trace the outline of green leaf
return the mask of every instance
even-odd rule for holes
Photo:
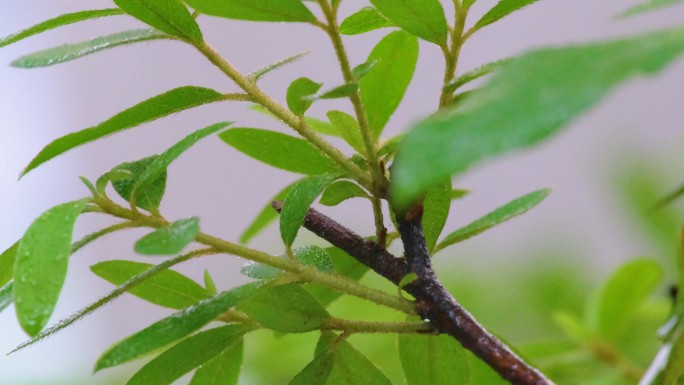
[[[334,271],[336,274],[357,282],[369,271],[368,267],[362,264],[342,250],[335,247],[330,247],[325,249],[334,267]],[[340,291],[331,289],[325,286],[312,284],[308,284],[306,288],[317,300],[320,304],[326,307],[343,295]]]
[[[18,248],[20,241],[17,241],[0,255],[0,287],[4,286],[11,281],[14,275],[14,266],[16,258]]]
[[[295,239],[304,220],[310,206],[329,184],[331,184],[337,177],[328,174],[324,174],[305,178],[295,184],[286,197],[284,201],[280,217],[280,229],[281,237],[287,246],[291,246]]]
[[[491,9],[477,22],[473,28],[477,30],[494,23],[514,12],[519,10],[538,1],[539,0],[501,0]]]
[[[463,5],[465,9],[467,9],[471,7],[477,0],[463,0]]]
[[[311,128],[320,133],[325,135],[329,135],[338,136],[336,131],[329,122],[324,121],[319,119],[308,116],[305,116],[304,119],[307,124]],[[275,116],[268,111],[260,105],[252,105],[250,109],[272,117],[280,122],[280,119]]]
[[[319,91],[322,86],[322,83],[318,83],[306,77],[297,79],[291,83],[287,90],[287,96],[286,98],[289,109],[295,114],[299,116],[303,116],[312,104],[313,101],[303,97],[314,95]]]
[[[102,354],[95,365],[95,371],[119,365],[136,359],[151,353],[180,339],[203,327],[214,319],[254,293],[263,283],[255,282],[219,294],[161,320],[115,344]]]
[[[135,197],[137,191],[144,191],[151,186],[153,187],[155,182],[161,175],[165,174],[168,167],[175,160],[183,153],[195,144],[200,140],[221,130],[232,124],[228,122],[221,122],[196,131],[182,139],[152,161],[136,181],[133,188],[133,197]]]
[[[393,169],[392,198],[396,206],[405,206],[443,178],[462,172],[480,161],[515,150],[532,146],[551,136],[599,101],[615,86],[635,76],[657,73],[684,51],[684,28],[652,33],[633,38],[561,48],[546,49],[526,54],[507,65],[487,84],[472,95],[455,111],[435,115],[418,124],[402,142]]]
[[[358,65],[353,68],[352,69],[352,73],[357,80],[363,78],[377,63],[377,61],[373,60],[375,61],[366,62]]]
[[[525,213],[539,204],[549,195],[550,189],[543,189],[531,193],[516,199],[500,207],[471,223],[447,235],[441,243],[436,247],[435,252],[436,252],[456,243],[466,240],[509,220]]]
[[[0,313],[6,309],[13,301],[13,282],[11,282],[0,288]]]
[[[199,225],[199,218],[195,217],[185,219],[176,221],[172,223],[167,227],[158,229],[142,238],[135,243],[135,251],[144,255],[174,255],[179,253],[186,247],[193,242],[200,230]]]
[[[243,335],[249,331],[250,327],[242,325],[228,325],[201,332],[188,338],[169,349],[148,363],[141,369],[128,381],[126,385],[169,385],[187,373],[201,365],[207,363],[240,341]]]
[[[46,67],[74,60],[103,50],[130,44],[154,40],[169,39],[170,37],[157,31],[149,29],[137,29],[100,37],[79,43],[67,44],[29,54],[12,61],[10,65],[17,68],[33,68]]]
[[[662,377],[662,382],[658,383],[656,382],[657,385],[680,385],[684,379],[684,333],[680,332],[676,339],[672,342],[668,344],[663,348],[667,361]],[[666,350],[668,345],[670,345],[671,350]]]
[[[328,317],[328,313],[307,291],[297,284],[289,284],[280,286],[267,286],[259,290],[250,297],[238,305],[238,308],[264,327],[277,331],[289,333],[300,333],[318,329],[321,325],[324,318]]]
[[[588,309],[588,325],[603,338],[613,341],[618,340],[627,331],[636,312],[646,299],[662,282],[664,275],[663,269],[658,262],[648,259],[637,259],[626,263],[613,273],[591,300]]]
[[[456,382],[464,384],[470,384],[470,369],[465,350],[459,343],[450,336],[444,335],[416,335],[402,334],[398,336],[400,357],[402,366],[408,385],[420,385],[424,384],[437,385],[450,385]]]
[[[445,85],[444,90],[452,92],[469,83],[494,72],[501,68],[505,65],[509,63],[515,59],[504,59],[501,60],[485,64],[470,71],[456,78]]]
[[[110,8],[112,9],[89,10],[72,13],[64,14],[49,20],[42,22],[24,30],[0,39],[0,47],[4,47],[35,35],[63,26],[97,18],[123,14],[122,10],[115,8]]]
[[[381,14],[374,7],[367,6],[346,18],[340,25],[340,32],[345,35],[354,35],[361,34],[382,28],[393,26],[391,22]]]
[[[354,83],[347,83],[322,92],[316,95],[308,96],[304,98],[313,101],[321,99],[333,99],[346,98],[351,96],[358,92],[359,88],[358,84]]]
[[[446,223],[448,217],[452,199],[451,194],[452,188],[450,179],[428,191],[423,202],[423,216],[421,221],[426,242],[429,252],[433,253],[439,237]]]
[[[311,51],[305,51],[282,59],[265,67],[259,69],[247,75],[248,79],[255,82],[261,79],[265,75],[281,67],[291,63],[309,54]]]
[[[118,175],[123,178],[112,181],[113,189],[124,199],[129,202],[135,202],[136,206],[152,212],[156,212],[163,198],[165,192],[167,175],[165,171],[145,189],[137,191],[133,194],[136,183],[145,172],[150,165],[154,163],[158,155],[154,155],[137,161],[129,162],[125,162],[117,166],[105,175],[109,175],[114,172],[124,171],[130,173],[131,178],[124,178],[124,173]]]
[[[410,33],[416,36],[439,45],[446,44],[448,32],[448,27],[444,12],[439,0],[371,0],[371,3],[386,17],[393,23]]]
[[[269,165],[289,171],[297,173],[314,175],[337,171],[337,166],[332,160],[307,141],[284,134],[267,130],[251,128],[232,128],[218,135],[226,143],[247,155]]]
[[[194,19],[184,4],[178,0],[114,0],[115,3],[128,14],[157,29],[170,35],[196,42],[201,42],[203,39],[202,32]]]
[[[391,381],[365,356],[346,341],[338,341],[337,336],[331,333],[323,333],[318,345],[317,350],[321,355],[325,349],[331,350],[331,354],[334,360],[332,372],[330,373],[327,385],[341,385],[352,384],[375,385],[391,385]]]
[[[212,296],[216,295],[218,292],[215,282],[210,273],[208,269],[205,269],[203,278],[204,278],[205,287],[206,287],[205,291],[209,293]]]
[[[329,376],[332,370],[334,361],[331,353],[326,351],[321,354],[316,356],[309,364],[290,381],[287,385],[326,385]]]
[[[320,203],[327,206],[335,206],[348,199],[356,197],[366,198],[371,199],[363,188],[352,182],[346,181],[338,181],[328,186],[323,193],[320,200]]]
[[[177,88],[144,101],[132,107],[93,127],[69,134],[54,141],[44,148],[29,164],[22,172],[21,177],[43,163],[74,148],[84,144],[122,131],[159,118],[201,105],[220,101],[226,98],[215,90],[199,87],[187,86]]]
[[[298,248],[293,251],[296,260],[301,264],[307,266],[311,266],[322,272],[330,273],[334,272],[334,266],[326,250],[316,246],[307,246]],[[281,270],[274,267],[258,263],[253,262],[246,265],[241,269],[241,273],[249,277],[257,279],[272,279],[280,277],[286,273]]]
[[[199,367],[193,377],[189,385],[237,385],[243,358],[244,343],[243,339],[239,339],[217,356],[210,361]]]
[[[359,82],[361,98],[367,110],[369,124],[375,138],[379,137],[390,118],[399,105],[412,78],[417,63],[419,47],[417,39],[406,32],[396,31],[388,35],[379,42],[369,55],[367,62],[378,62]]]
[[[191,279],[173,270],[165,270],[149,278],[130,290],[130,293],[154,304],[174,309],[182,309],[193,305],[210,296],[208,291]],[[91,271],[98,276],[117,286],[121,285],[136,276],[154,267],[154,265],[124,260],[112,260],[98,263],[90,267]]]
[[[683,2],[680,0],[650,0],[644,3],[639,4],[629,8],[625,11],[618,15],[618,18],[628,17],[640,14],[657,10]]]
[[[311,12],[300,0],[260,0],[256,2],[252,0],[183,0],[189,5],[196,10],[204,14],[222,17],[232,19],[255,21],[280,22],[311,22],[317,20]]]
[[[19,243],[17,251],[14,272],[15,278],[13,290],[13,295],[18,319],[21,326],[30,336],[34,336],[40,332],[48,321],[53,311],[66,277],[69,256],[71,252],[71,243],[74,224],[89,200],[80,200],[59,205],[45,212],[31,224]]]
[[[278,212],[272,207],[272,202],[283,200],[295,184],[299,182],[299,181],[287,186],[272,198],[259,213],[249,226],[244,230],[239,239],[242,244],[248,243],[251,239],[262,231],[273,221],[278,218]]]
[[[110,182],[126,180],[134,178],[134,174],[130,171],[113,169],[102,175],[97,179],[96,184],[96,191],[100,194],[105,194],[107,185]]]
[[[365,154],[366,151],[360,127],[358,123],[354,117],[341,111],[332,110],[327,113],[327,116],[333,126],[337,131],[339,137],[341,137],[353,148],[361,154]]]

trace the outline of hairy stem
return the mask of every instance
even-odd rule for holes
[[[429,333],[434,331],[429,324],[422,322],[373,322],[348,320],[331,317],[323,320],[321,327],[322,330],[332,330],[341,331],[348,334],[355,333]]]
[[[453,100],[453,92],[445,87],[456,77],[461,50],[465,41],[464,30],[465,24],[467,17],[467,9],[459,6],[458,2],[455,2],[456,15],[455,16],[455,26],[451,35],[451,44],[449,48],[442,47],[446,63],[442,91],[439,103],[440,108],[446,107],[452,104]]]

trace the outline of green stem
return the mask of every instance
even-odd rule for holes
[[[341,331],[348,334],[356,333],[429,333],[434,331],[428,323],[420,322],[375,322],[348,320],[331,317],[323,320],[321,327],[322,330],[330,330]]]
[[[455,1],[456,6],[455,25],[451,37],[451,44],[450,48],[442,47],[446,63],[443,84],[445,86],[451,82],[455,77],[457,72],[460,55],[465,39],[464,32],[465,24],[467,17],[467,10],[461,7]],[[446,107],[452,104],[453,100],[453,93],[444,87],[443,86],[440,98],[439,107],[442,108]]]
[[[71,254],[75,253],[82,248],[96,240],[102,238],[102,237],[114,232],[125,229],[139,227],[135,222],[128,221],[122,223],[116,224],[93,233],[87,235],[78,241],[72,244]]]

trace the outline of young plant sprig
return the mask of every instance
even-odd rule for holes
[[[116,8],[65,14],[0,40],[1,47],[64,25],[107,16],[132,15],[149,29],[128,31],[30,54],[11,63],[14,67],[33,68],[58,64],[113,47],[164,38],[191,45],[241,89],[238,93],[225,93],[204,87],[182,86],[146,100],[90,128],[72,133],[48,144],[25,168],[22,175],[78,146],[199,105],[228,101],[252,103],[293,130],[299,137],[254,128],[232,127],[232,123],[217,123],[190,134],[163,153],[116,166],[93,184],[83,177],[91,197],[57,206],[36,219],[22,238],[0,256],[0,311],[14,300],[20,325],[33,338],[17,348],[22,349],[74,323],[127,292],[178,312],[113,345],[97,361],[96,370],[112,367],[164,350],[137,372],[127,384],[167,385],[196,368],[191,385],[237,384],[245,335],[261,328],[284,333],[321,332],[312,362],[293,377],[289,384],[391,384],[390,380],[347,340],[355,333],[395,333],[407,385],[470,383],[481,360],[509,384],[538,385],[554,383],[478,323],[439,282],[431,264],[432,255],[532,209],[550,193],[542,189],[514,200],[461,229],[441,237],[453,201],[464,193],[452,188],[452,178],[484,160],[535,145],[559,131],[614,88],[636,76],[656,74],[684,53],[684,28],[674,28],[611,41],[540,50],[488,64],[469,73],[459,74],[461,50],[474,34],[537,0],[502,0],[470,26],[467,19],[475,0],[448,1],[454,12],[450,21],[440,0],[371,0],[343,21],[339,19],[341,5],[358,6],[343,0],[221,0],[115,0]],[[201,139],[215,135],[234,148],[262,162],[305,176],[276,195],[243,234],[241,241],[246,242],[280,215],[280,230],[285,249],[284,256],[276,256],[202,232],[198,217],[169,222],[159,210],[166,189],[167,171],[174,161]],[[289,86],[284,104],[257,84],[262,77],[304,55],[300,53],[245,75],[207,41],[197,21],[203,15],[259,22],[307,23],[325,33],[332,43],[344,84],[330,87],[302,76]],[[105,235],[133,227],[153,229],[133,246],[139,254],[175,257],[155,266],[127,261],[108,261],[91,267],[97,275],[118,286],[111,293],[68,318],[45,330],[66,277],[68,258],[73,252]],[[403,99],[417,66],[419,39],[443,53],[444,75],[436,113],[415,125],[404,135],[381,142],[383,130]],[[252,262],[241,271],[256,282],[219,292],[207,271],[204,286],[170,269],[173,265],[211,254],[236,255]],[[376,234],[365,238],[310,207],[320,197],[324,205],[337,205],[356,196],[371,200]],[[357,297],[400,313],[408,320],[395,322],[340,319],[326,308],[342,294]],[[361,34],[380,28],[392,29],[373,49],[365,63],[351,65],[342,34]],[[124,221],[72,243],[74,221],[83,213],[105,214]],[[354,115],[333,110],[326,113],[330,123],[307,116],[308,109],[319,99],[347,99]],[[333,245],[328,249],[292,246],[302,226]],[[607,325],[622,325],[608,312],[615,304],[612,288],[605,291],[595,316]],[[359,282],[369,269],[396,285],[398,293],[391,294]],[[356,151],[350,158],[325,137],[338,136]],[[656,268],[642,291],[635,291],[634,307],[660,277]],[[399,237],[403,244],[403,256],[393,256],[386,248]],[[396,231],[389,232],[383,211],[388,210]],[[122,205],[109,195],[109,185],[128,204]],[[470,82],[490,74],[492,79],[474,88]],[[202,330],[214,320],[229,324]],[[610,334],[602,323],[597,332]],[[629,371],[632,380],[641,373]]]

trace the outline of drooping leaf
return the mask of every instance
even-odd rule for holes
[[[327,206],[335,206],[348,199],[354,198],[355,197],[370,198],[364,189],[354,183],[347,181],[337,181],[328,186],[323,193],[320,200],[320,203]]]
[[[593,330],[605,339],[612,340],[620,338],[627,329],[633,319],[635,313],[645,300],[660,284],[664,276],[663,268],[656,261],[647,259],[638,259],[626,263],[614,272],[592,299],[588,308],[587,321]]]
[[[205,287],[206,292],[207,292],[212,296],[216,295],[218,292],[215,282],[208,269],[205,269],[203,277],[204,279]]]
[[[635,76],[653,74],[660,71],[683,52],[684,29],[674,29],[620,40],[560,48],[545,49],[524,55],[503,68],[497,75],[466,100],[459,109],[431,117],[418,124],[402,142],[393,169],[392,198],[398,206],[406,205],[440,180],[453,174],[462,172],[482,160],[514,150],[532,146],[549,137],[596,103],[615,86]]]
[[[435,251],[436,252],[456,243],[466,240],[509,220],[525,213],[539,204],[549,195],[550,190],[545,189],[536,191],[516,199],[498,208],[484,216],[457,230],[446,236],[440,244],[436,246]]]
[[[649,0],[645,2],[634,6],[629,8],[617,16],[622,18],[636,15],[657,10],[683,2],[680,0]]]
[[[260,0],[256,2],[252,0],[185,0],[186,3],[196,10],[204,14],[222,17],[232,19],[255,21],[280,22],[310,22],[315,21],[315,17],[307,7],[303,4],[301,0]]]
[[[273,221],[278,218],[278,214],[272,205],[272,201],[279,201],[285,199],[291,188],[300,181],[297,181],[292,184],[287,186],[277,194],[270,200],[251,223],[240,236],[240,242],[244,244],[249,242],[253,237],[257,235],[267,227]]]
[[[328,380],[327,385],[361,384],[366,385],[391,385],[391,381],[365,356],[346,341],[336,341],[338,337],[332,333],[322,333],[321,339],[317,347],[317,353],[322,354],[326,349],[331,350],[331,354],[334,362],[333,367]]]
[[[295,184],[286,197],[284,201],[280,217],[280,229],[281,237],[287,246],[292,245],[298,233],[310,206],[326,187],[334,181],[337,177],[327,174],[322,174],[305,178]]]
[[[255,82],[261,79],[265,75],[281,67],[291,63],[309,54],[311,51],[306,51],[284,58],[274,63],[270,64],[251,73],[247,75],[247,78]]]
[[[179,0],[114,0],[115,3],[128,14],[157,29],[170,35],[196,42],[201,42],[203,37],[199,27],[185,5]]]
[[[333,355],[329,352],[323,352],[322,354],[318,355],[300,372],[287,384],[290,385],[326,385],[327,381],[332,369],[334,362]]]
[[[0,287],[4,286],[11,281],[14,276],[14,266],[16,258],[18,248],[20,241],[17,241],[10,247],[6,250],[0,254]]]
[[[416,38],[403,31],[395,31],[388,35],[379,42],[369,55],[367,62],[376,62],[372,69],[359,81],[359,86],[361,98],[367,110],[369,124],[375,138],[379,137],[390,118],[399,105],[412,78],[417,63],[419,46]]]
[[[416,36],[437,44],[445,44],[447,40],[448,30],[447,24],[443,9],[439,0],[371,0],[371,3],[388,19],[393,23],[410,33]]]
[[[333,172],[337,170],[336,164],[307,141],[284,134],[272,131],[252,128],[232,128],[219,135],[222,140],[231,146],[249,156],[272,166],[296,173],[315,175],[327,172]]]
[[[331,123],[338,133],[338,136],[342,137],[349,145],[357,151],[362,154],[366,153],[364,142],[359,125],[355,118],[348,114],[341,111],[334,110],[328,111],[327,115]]]
[[[97,18],[123,14],[122,10],[115,8],[109,8],[111,9],[89,10],[65,14],[59,16],[45,21],[26,29],[0,39],[0,48],[17,42],[32,36],[57,28],[63,26]]]
[[[40,332],[48,321],[54,309],[66,277],[69,256],[71,252],[71,243],[73,230],[76,220],[89,200],[80,200],[59,205],[45,212],[31,224],[19,243],[16,256],[14,271],[15,279],[13,289],[13,295],[18,319],[21,326],[30,336],[34,336]]]
[[[501,0],[491,9],[475,24],[474,29],[480,29],[496,22],[512,13],[521,9],[538,1],[539,0]]]
[[[340,25],[340,32],[345,35],[354,35],[361,34],[382,28],[393,26],[391,22],[374,8],[369,6],[367,6],[346,18]]]
[[[339,275],[346,277],[354,281],[359,281],[369,270],[369,268],[357,261],[357,260],[340,249],[335,247],[330,247],[325,249],[334,267],[334,272]],[[308,284],[306,288],[316,299],[322,305],[326,307],[337,299],[343,294],[340,291],[331,289],[325,286],[312,284]]]
[[[313,101],[304,97],[314,95],[319,91],[322,86],[322,83],[318,83],[306,77],[302,77],[292,82],[288,88],[286,98],[289,109],[298,116],[303,116],[312,104]]]
[[[153,186],[156,180],[165,173],[169,165],[179,157],[183,153],[195,144],[200,140],[221,130],[232,124],[228,122],[221,122],[196,131],[187,136],[154,159],[135,182],[132,195],[135,197],[137,191],[145,191],[148,187]]]
[[[129,292],[149,302],[162,306],[174,309],[182,309],[193,305],[211,296],[208,291],[191,279],[173,270],[165,270],[149,278],[130,290]],[[123,284],[132,278],[154,267],[154,265],[124,260],[111,260],[92,265],[90,268],[93,273],[113,284],[118,286]]]
[[[319,328],[324,318],[328,317],[328,313],[307,291],[297,284],[289,284],[280,286],[265,286],[237,306],[238,308],[264,327],[277,331],[289,333],[299,333],[311,331]]]
[[[470,384],[470,369],[465,350],[458,342],[448,335],[420,335],[400,334],[398,338],[399,342],[399,352],[402,366],[408,385],[420,385],[424,384],[439,385],[450,385],[455,383]]]
[[[242,336],[249,331],[250,327],[242,325],[228,325],[201,332],[186,339],[164,352],[148,363],[141,369],[128,381],[126,385],[169,385],[187,373],[219,356],[222,352],[241,341]]]
[[[430,189],[427,193],[423,202],[423,216],[421,222],[428,250],[432,253],[434,250],[440,235],[446,223],[451,205],[451,190],[452,192],[451,180],[450,179],[437,186]]]
[[[168,227],[160,228],[138,240],[135,244],[134,248],[136,252],[145,255],[174,255],[179,253],[186,247],[193,242],[200,230],[199,225],[199,218],[195,217],[174,221]]]
[[[195,373],[189,385],[237,385],[243,358],[244,343],[243,339],[239,339],[213,359],[199,367]]]
[[[134,106],[93,127],[69,134],[54,141],[44,148],[29,164],[22,172],[22,176],[49,160],[70,150],[81,145],[116,133],[162,117],[205,104],[221,101],[225,98],[222,94],[214,90],[199,87],[187,86],[178,88],[156,96]]]
[[[325,249],[315,246],[306,246],[293,250],[294,257],[300,264],[313,267],[322,272],[330,273],[334,271],[334,266]],[[241,269],[241,273],[252,278],[259,279],[271,279],[278,278],[286,273],[274,267],[253,262],[246,265]]]
[[[102,354],[95,365],[95,371],[119,365],[136,359],[153,352],[188,335],[202,327],[246,298],[253,294],[255,290],[261,286],[262,282],[255,282],[224,292],[161,320],[115,344]]]
[[[165,171],[144,189],[136,191],[134,196],[134,186],[150,165],[154,163],[158,155],[154,155],[137,161],[129,162],[125,162],[117,166],[107,174],[118,171],[124,171],[130,173],[131,177],[118,179],[112,181],[112,185],[115,191],[124,199],[129,202],[134,202],[137,207],[153,212],[156,212],[163,198],[165,192],[167,175]]]

